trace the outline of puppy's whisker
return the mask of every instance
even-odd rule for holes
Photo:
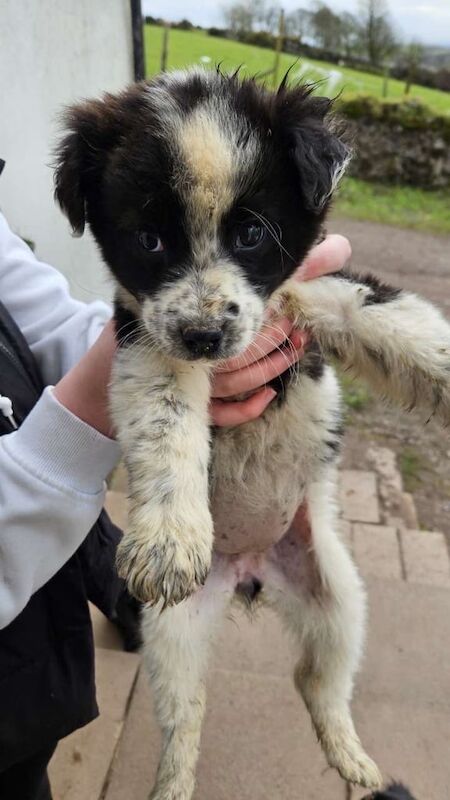
[[[279,231],[278,236],[273,224],[263,215],[256,211],[248,208],[247,207],[243,207],[244,210],[253,215],[260,220],[274,240],[278,246],[280,250],[286,254],[290,258],[292,262],[296,263],[296,259],[289,252],[284,246],[281,241],[281,229],[278,225]],[[282,260],[283,270],[284,272],[284,263]]]
[[[286,361],[287,365],[289,365],[289,360],[288,356],[283,348],[282,344],[281,346],[278,346],[274,347],[272,352],[276,350],[277,351],[279,352]],[[267,358],[269,354],[268,353],[265,357]]]
[[[265,380],[263,364],[261,362],[266,356],[262,350],[260,350],[262,357],[255,360],[250,360],[249,356],[245,355],[245,352],[242,356],[244,363],[243,368],[253,368],[256,364],[261,372],[262,381],[260,386],[266,386],[267,384],[266,380]],[[248,349],[250,353],[250,347],[254,347],[258,352],[258,345],[253,341]],[[257,351],[255,355],[260,355]]]
[[[136,339],[132,342],[141,353],[142,348],[141,345],[145,339],[146,333],[145,329],[139,326],[141,329],[130,331],[126,336],[122,337],[119,341],[119,345],[124,346],[136,336]]]
[[[300,376],[298,364],[298,353],[292,342],[292,340],[288,337],[285,338],[284,344],[289,350],[295,362],[289,366],[290,380],[291,378],[295,379],[295,383],[298,383]],[[274,330],[278,331],[281,335],[285,335],[281,327],[274,324],[272,326]],[[259,334],[264,338],[265,334]]]
[[[290,364],[289,359],[286,353],[283,349],[283,345],[287,348],[293,358],[298,359],[298,354],[291,340],[288,337],[282,345],[273,346],[275,347],[272,349],[279,351],[286,360],[289,369],[293,366]],[[264,334],[260,334],[263,339],[266,338]],[[267,337],[267,341],[271,342],[270,337]]]
[[[136,325],[136,323],[140,324],[140,320],[133,319],[123,324],[120,328],[115,331],[115,336],[118,342],[120,342],[120,336],[124,330],[125,331],[128,328]],[[133,331],[130,332],[133,333]]]
[[[288,358],[281,348],[277,347],[278,348],[273,348],[278,350],[286,361],[286,368],[290,367],[290,363]],[[267,354],[266,355],[262,349],[261,350],[261,359],[256,363],[259,363],[268,357]],[[260,347],[257,344],[256,347]],[[267,385],[267,382],[265,382],[265,385]],[[261,370],[262,368],[262,363],[261,365]]]

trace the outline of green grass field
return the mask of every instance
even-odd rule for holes
[[[266,49],[216,37],[211,37],[204,31],[182,31],[174,29],[170,31],[168,68],[179,68],[194,64],[212,67],[222,61],[224,69],[230,70],[242,64],[244,73],[253,74],[267,70],[273,66],[274,56],[273,52]],[[307,80],[323,80],[320,89],[321,94],[333,96],[342,90],[344,94],[357,92],[374,95],[380,97],[382,93],[382,78],[333,64],[303,58],[297,62],[292,71],[293,78],[301,77]],[[145,25],[145,35],[147,76],[159,72],[162,40],[162,28],[149,25]],[[450,94],[422,87],[413,86],[410,95],[426,103],[437,112],[450,114]],[[390,78],[388,86],[388,97],[392,99],[401,98],[404,92],[404,83]],[[296,60],[290,55],[282,54],[280,61],[280,77]]]
[[[348,177],[344,177],[338,189],[334,205],[337,212],[345,216],[408,228],[446,235],[450,235],[450,191],[425,191],[417,188],[405,186],[388,186]]]

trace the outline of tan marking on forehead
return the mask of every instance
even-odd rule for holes
[[[179,143],[184,164],[188,172],[188,181],[182,189],[195,220],[206,222],[207,220],[216,221],[219,214],[224,212],[231,205],[233,198],[234,163],[237,155],[232,143],[221,128],[218,120],[207,108],[203,107],[193,113],[179,131]]]

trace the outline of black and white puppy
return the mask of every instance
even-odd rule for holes
[[[253,81],[196,69],[168,74],[136,85],[121,94],[76,105],[67,115],[68,134],[60,145],[55,194],[78,234],[88,222],[117,284],[115,317],[119,344],[111,390],[111,407],[129,476],[130,520],[118,552],[118,567],[132,593],[147,603],[143,621],[147,658],[163,733],[163,750],[152,800],[189,800],[192,794],[204,706],[204,677],[211,634],[236,593],[265,602],[277,611],[294,635],[299,650],[294,680],[307,706],[326,757],[345,779],[373,788],[380,784],[380,771],[364,751],[353,727],[349,704],[364,635],[365,597],[359,576],[339,536],[335,498],[337,454],[341,435],[340,394],[334,371],[324,360],[331,355],[366,378],[383,394],[408,407],[417,403],[447,424],[450,419],[450,327],[435,308],[411,294],[344,272],[302,284],[288,279],[319,236],[332,193],[350,155],[329,118],[330,100],[314,96],[308,88],[283,85],[273,94]],[[239,427],[211,431],[208,410],[211,371],[220,360],[242,353],[260,329],[269,307],[311,331],[313,343],[292,381],[284,380],[284,390],[259,419]],[[303,508],[303,525],[291,526],[298,508]]]

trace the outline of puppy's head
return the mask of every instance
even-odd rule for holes
[[[134,86],[119,95],[83,103],[70,109],[65,120],[69,131],[59,147],[55,195],[77,233],[82,234],[87,220],[117,283],[120,302],[141,320],[148,342],[175,358],[226,358],[243,351],[262,324],[265,305],[272,292],[288,278],[316,240],[335,184],[348,161],[348,150],[326,123],[331,101],[313,96],[307,87],[288,88],[284,82],[275,94],[251,81],[214,72],[196,70],[183,73],[171,73]]]

